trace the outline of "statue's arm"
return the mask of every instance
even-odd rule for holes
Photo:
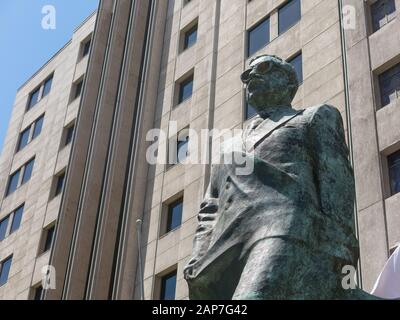
[[[347,236],[350,242],[354,242],[354,209],[355,191],[353,170],[349,160],[349,153],[346,143],[342,117],[339,111],[331,106],[325,105],[318,108],[312,117],[310,135],[313,142],[313,155],[315,166],[315,180],[316,188],[319,200],[320,209],[325,217],[337,225]]]

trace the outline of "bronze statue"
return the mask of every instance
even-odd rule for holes
[[[254,171],[248,175],[236,175],[235,164],[217,164],[212,166],[210,184],[198,215],[199,225],[196,232],[192,259],[183,272],[188,283],[190,299],[354,299],[371,297],[359,289],[345,290],[342,286],[342,268],[347,265],[357,266],[359,250],[354,228],[354,203],[355,193],[353,171],[348,159],[348,154],[341,115],[337,109],[326,104],[301,110],[292,109],[291,103],[299,86],[295,70],[292,65],[275,56],[264,55],[252,60],[249,70],[242,74],[242,81],[247,87],[248,101],[257,111],[258,115],[246,130],[243,139],[243,154],[254,154]]]

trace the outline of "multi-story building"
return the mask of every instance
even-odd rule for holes
[[[18,90],[2,153],[0,164],[0,256],[0,299],[39,299],[42,293],[42,268],[49,264],[50,250],[54,234],[55,226],[60,208],[60,204],[76,121],[78,113],[83,82],[89,57],[91,38],[96,18],[94,13],[76,29],[71,40],[39,70]]]
[[[46,290],[45,299],[140,299],[143,290],[145,299],[187,299],[188,292],[182,271],[191,254],[193,237],[197,224],[197,213],[209,181],[210,163],[184,164],[180,156],[187,150],[194,154],[194,133],[206,129],[240,129],[247,125],[254,113],[245,101],[245,91],[239,77],[253,57],[265,53],[279,55],[294,64],[301,84],[293,106],[300,109],[327,102],[336,106],[342,115],[355,174],[357,197],[355,222],[360,243],[359,284],[369,292],[390,253],[400,240],[399,192],[400,170],[400,133],[396,125],[400,92],[400,40],[398,36],[400,0],[213,0],[104,0],[100,3],[76,126],[75,138],[68,167],[59,215],[54,204],[54,217],[46,226],[56,221],[55,238],[50,257],[44,258],[55,268],[56,290]],[[13,289],[23,285],[16,273],[35,275],[34,260],[25,259],[21,266],[14,267],[14,255],[12,263],[2,260],[6,270],[11,266],[7,286]],[[21,163],[4,151],[1,174],[10,181],[18,168],[29,168],[30,153]],[[147,134],[152,128],[158,128],[167,134],[156,140],[159,146],[157,164],[149,163],[146,154],[153,142]],[[18,233],[8,241],[8,250],[1,259],[11,256],[21,240],[27,248],[38,244],[34,237],[18,240]],[[7,196],[0,209],[3,218],[31,196],[23,194],[20,188],[21,199],[8,208]],[[6,147],[9,151],[17,146],[17,129],[10,126]],[[57,189],[57,180],[51,179],[43,206],[50,209],[49,194]],[[11,124],[23,117],[18,98]],[[45,171],[35,167],[30,186],[37,174],[44,174],[51,162],[48,157]],[[67,163],[53,170],[51,176],[59,177]],[[200,151],[210,150],[214,142],[211,138]],[[45,139],[62,136],[61,127]],[[43,216],[38,205],[32,211],[31,216]],[[167,150],[176,155],[174,161],[167,161]],[[20,99],[25,101],[32,90],[26,89]],[[31,225],[22,218],[21,230]],[[204,159],[209,160],[212,152],[205,152]],[[41,148],[51,149],[37,140]],[[38,277],[27,286],[34,286]]]

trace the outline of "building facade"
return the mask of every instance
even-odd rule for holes
[[[0,162],[0,262],[1,274],[0,299],[38,299],[42,294],[42,268],[49,264],[50,251],[59,210],[66,172],[70,154],[75,124],[78,112],[83,83],[89,56],[91,35],[93,31],[96,17],[92,15],[76,29],[71,40],[18,90],[4,145]]]
[[[46,221],[41,227],[55,223],[53,246],[43,262],[54,266],[56,288],[44,292],[43,299],[141,299],[187,299],[188,291],[182,272],[191,254],[193,237],[197,224],[197,214],[209,180],[212,139],[208,140],[196,151],[196,134],[205,129],[243,129],[254,114],[245,101],[245,91],[239,77],[254,57],[265,53],[277,55],[291,62],[295,66],[301,85],[293,103],[295,108],[304,108],[324,103],[336,106],[342,114],[356,180],[356,223],[360,245],[359,283],[366,291],[370,290],[391,252],[400,240],[399,192],[400,188],[400,133],[396,125],[400,93],[400,39],[398,35],[400,0],[363,1],[359,0],[135,0],[102,0],[100,4],[91,44],[90,60],[87,66],[75,129],[75,136],[70,159],[65,153],[63,165],[53,165],[46,196],[41,192],[44,214],[38,205],[31,210],[32,224],[40,217]],[[19,233],[9,238],[2,260],[6,270],[10,267],[9,280],[0,290],[4,297],[15,298],[14,289],[29,292],[40,281],[34,259],[21,258],[24,262],[13,259],[19,243],[38,247],[40,232],[37,226],[37,233],[18,238]],[[1,177],[8,189],[13,172],[22,167],[21,180],[33,153],[20,160],[11,151],[18,147],[17,132],[25,128],[24,104],[40,78],[35,76],[18,95],[2,158]],[[20,198],[4,197],[1,209],[1,219],[30,198],[20,187],[16,192]],[[167,133],[158,137],[157,163],[148,163],[148,151],[155,141],[147,134],[155,127]],[[62,200],[49,201],[49,193],[59,190],[53,177],[61,177],[67,166]],[[184,164],[186,150],[204,155],[202,164]],[[61,138],[66,121],[53,135],[47,134],[45,139]],[[31,226],[24,210],[20,233]],[[36,176],[48,172],[34,166],[31,185]],[[23,274],[34,278],[25,289],[22,284]],[[52,150],[37,140],[38,149]],[[49,207],[54,217],[45,218]],[[12,255],[12,263],[3,260]],[[167,159],[170,152],[176,159]],[[74,76],[69,85],[79,78]],[[70,95],[70,90],[59,94]]]

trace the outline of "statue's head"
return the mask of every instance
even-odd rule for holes
[[[299,83],[295,69],[291,64],[276,56],[268,55],[262,55],[250,61],[250,68],[243,73],[241,77],[242,82],[247,85],[247,101],[255,108],[258,113],[262,113],[268,110],[269,107],[290,106],[293,99],[299,87]]]

